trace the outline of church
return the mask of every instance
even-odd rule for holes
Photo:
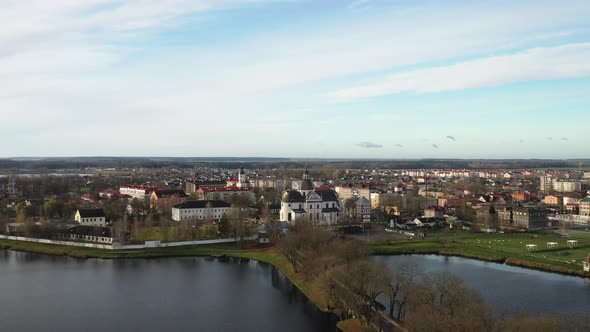
[[[320,225],[333,225],[337,223],[341,212],[340,205],[335,191],[331,189],[323,190],[316,190],[310,177],[309,172],[306,167],[303,175],[303,179],[298,190],[293,189],[285,191],[282,197],[280,215],[280,220],[292,223],[299,218],[306,217],[311,221]]]

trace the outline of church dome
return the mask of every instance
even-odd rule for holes
[[[302,181],[301,185],[300,190],[304,190],[306,191],[310,190],[314,190],[314,186],[313,183],[310,179],[306,179]]]

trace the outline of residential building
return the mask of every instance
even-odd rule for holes
[[[370,223],[371,221],[371,203],[366,197],[362,196],[354,203],[355,209],[356,218],[357,222],[364,223]]]
[[[120,187],[119,191],[121,195],[128,195],[134,198],[141,200],[143,200],[149,197],[153,191],[157,190],[158,188],[153,186],[133,185],[126,185]]]
[[[226,214],[228,213],[231,206],[229,203],[218,200],[201,200],[197,201],[191,200],[176,205],[172,207],[172,220],[177,221],[187,221],[210,220],[218,221]]]
[[[512,216],[513,220],[513,224],[515,227],[527,229],[538,229],[547,226],[549,222],[547,215],[547,211],[541,208],[537,207],[529,206],[523,207],[513,207]]]
[[[563,197],[561,196],[548,195],[543,199],[543,203],[547,205],[556,206],[563,206]]]
[[[91,226],[106,226],[106,216],[103,209],[99,208],[82,208],[78,209],[74,217],[75,221],[82,225]]]
[[[581,191],[582,186],[581,181],[569,180],[554,180],[552,184],[552,188],[554,191],[561,192],[574,192]]]
[[[580,214],[580,204],[576,203],[569,203],[565,205],[565,209],[567,214]]]
[[[375,209],[381,206],[388,205],[396,199],[400,199],[401,195],[394,193],[370,193],[370,197],[371,209]]]
[[[530,193],[525,191],[518,191],[520,192],[516,192],[512,193],[512,200],[516,202],[528,202],[530,199]]]
[[[362,197],[370,197],[370,189],[369,185],[363,184],[342,184],[344,185],[339,185],[335,187],[335,192],[338,194],[338,198],[342,201],[349,199],[356,199]]]
[[[156,190],[151,193],[150,198],[150,204],[153,209],[158,208],[164,210],[168,210],[172,206],[178,204],[187,200],[189,196],[181,189],[165,189],[161,190]]]
[[[579,209],[580,215],[585,216],[590,216],[590,197],[585,197],[587,198],[582,199],[579,204]]]
[[[553,190],[553,177],[550,175],[545,175],[540,177],[540,190],[543,192],[547,192]]]
[[[92,242],[102,244],[112,244],[113,242],[112,229],[109,227],[96,226],[82,225],[77,225],[66,230],[61,236],[65,240],[72,240],[77,241]]]
[[[222,181],[218,180],[220,181],[187,181],[185,184],[185,191],[188,195],[189,194],[195,193],[198,189],[203,188],[225,188],[226,186],[226,181]]]
[[[444,210],[442,207],[438,206],[430,206],[425,209],[424,210],[424,217],[429,218],[444,219]]]

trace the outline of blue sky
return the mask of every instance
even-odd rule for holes
[[[0,1],[0,143],[0,157],[31,156],[224,156],[401,158],[588,158],[588,117],[590,113],[590,7],[589,1],[508,1],[262,0],[174,0]]]

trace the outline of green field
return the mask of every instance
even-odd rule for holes
[[[374,253],[378,255],[411,254],[431,254],[452,255],[491,261],[504,262],[508,264],[555,272],[585,276],[590,276],[590,274],[583,272],[582,262],[590,253],[590,235],[580,234],[566,238],[561,238],[558,234],[548,233],[540,233],[531,235],[511,234],[499,234],[489,235],[481,234],[456,237],[444,237],[438,238],[375,242],[371,244]],[[578,240],[577,246],[570,248],[567,244],[566,240]],[[558,248],[552,249],[547,248],[547,242],[558,242]],[[527,243],[537,245],[537,249],[533,251],[526,250]]]

